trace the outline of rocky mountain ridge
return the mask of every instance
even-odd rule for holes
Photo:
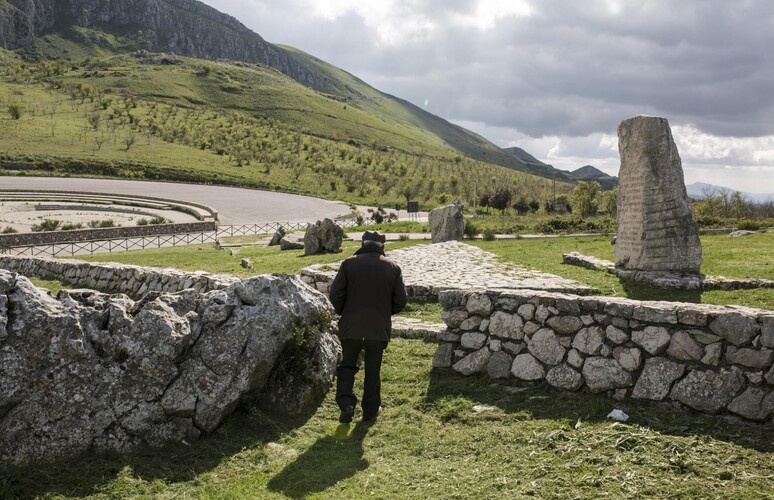
[[[564,180],[587,181],[595,181],[599,182],[603,189],[608,190],[614,188],[618,183],[617,177],[611,176],[591,165],[584,166],[572,171],[561,170],[539,160],[523,149],[518,147],[503,148],[503,151],[515,156],[527,164],[536,167],[541,167],[546,171],[555,173],[557,179]]]
[[[0,0],[0,45],[8,50],[33,46],[36,36],[70,25],[120,33],[150,52],[170,52],[203,59],[227,59],[267,65],[275,68],[304,84],[319,90],[324,90],[324,82],[318,80],[304,63],[285,50],[269,43],[234,18],[196,0],[127,0],[106,2],[97,0]]]
[[[569,173],[570,175],[576,179],[582,181],[597,181],[605,191],[611,189],[618,185],[618,177],[610,175],[602,171],[591,165],[586,165]]]

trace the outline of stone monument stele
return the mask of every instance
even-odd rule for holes
[[[617,219],[618,229],[614,252],[616,267],[623,270],[694,274],[699,274],[702,260],[702,249],[698,234],[698,228],[688,201],[681,162],[668,122],[664,117],[638,116],[622,121],[618,127],[619,151],[621,160],[617,204]]]
[[[444,207],[431,210],[428,215],[428,220],[431,230],[431,243],[439,243],[449,241],[459,241],[463,239],[464,231],[464,222],[463,207],[458,201]]]

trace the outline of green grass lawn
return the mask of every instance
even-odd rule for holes
[[[612,261],[614,248],[608,237],[570,237],[508,240],[502,241],[484,241],[476,240],[471,243],[497,255],[504,261],[518,263],[527,267],[559,275],[598,288],[602,295],[626,297],[641,300],[661,300],[693,302],[722,305],[732,304],[774,310],[774,289],[691,292],[667,291],[644,286],[637,286],[624,283],[613,274],[562,264],[561,254],[573,251]],[[709,276],[724,276],[728,278],[774,280],[774,233],[757,233],[740,239],[730,238],[727,234],[700,236],[703,249],[702,273]]]
[[[216,433],[192,445],[178,444],[159,450],[129,455],[91,456],[36,467],[6,468],[0,471],[0,497],[5,498],[205,498],[316,499],[407,498],[479,499],[484,498],[730,498],[749,499],[770,498],[774,489],[774,444],[771,426],[752,425],[629,401],[619,402],[594,394],[560,392],[543,385],[499,383],[482,376],[468,377],[430,370],[435,346],[421,341],[395,339],[387,350],[383,370],[384,413],[373,427],[356,422],[346,434],[337,431],[337,411],[332,392],[314,414],[294,421],[241,407]],[[615,407],[631,415],[628,423],[617,423],[604,418]]]

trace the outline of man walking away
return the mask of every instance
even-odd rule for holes
[[[385,236],[375,231],[366,231],[363,236],[361,248],[343,262],[331,286],[330,299],[339,317],[339,336],[342,346],[342,360],[337,368],[336,401],[341,410],[339,422],[349,424],[354,416],[357,399],[354,393],[354,378],[359,369],[358,362],[360,352],[364,350],[364,389],[361,404],[364,422],[374,420],[381,410],[381,390],[380,372],[383,353],[390,339],[391,331],[391,316],[398,313],[405,307],[407,298],[400,267],[384,255]]]

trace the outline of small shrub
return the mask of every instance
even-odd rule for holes
[[[61,230],[64,231],[76,230],[84,228],[82,223],[66,223],[61,226]]]
[[[488,228],[483,231],[482,235],[484,240],[487,241],[491,241],[495,240],[495,236],[496,234],[494,230],[489,228]]]
[[[469,239],[473,239],[479,233],[479,229],[474,223],[469,220],[465,220],[465,223],[463,232],[465,236]]]
[[[161,216],[154,216],[154,217],[150,219],[149,224],[154,225],[165,224],[171,222],[165,218]]]
[[[94,220],[87,223],[90,228],[110,228],[118,226],[112,219],[107,219],[105,220]]]
[[[11,226],[7,226],[2,230],[1,234],[11,234],[18,233],[18,231],[12,227]]]
[[[737,226],[737,229],[740,230],[757,231],[761,228],[761,224],[756,221],[745,219],[740,222]]]
[[[408,241],[410,238],[411,237],[407,234],[400,234],[399,237],[399,241]]]
[[[45,219],[39,224],[35,224],[30,227],[33,232],[41,232],[54,231],[59,227],[61,223],[59,220],[51,219]]]
[[[539,232],[544,234],[565,233],[598,232],[609,232],[614,230],[615,222],[612,218],[586,219],[578,217],[554,217],[535,226],[535,229]]]
[[[11,118],[15,120],[19,120],[21,116],[22,113],[20,105],[12,104],[8,106],[8,113],[10,114]]]
[[[144,226],[149,224],[149,220],[145,218],[141,218],[135,223],[139,226]]]
[[[709,228],[710,227],[718,227],[722,225],[721,221],[719,218],[711,216],[696,216],[696,222],[699,227]]]

